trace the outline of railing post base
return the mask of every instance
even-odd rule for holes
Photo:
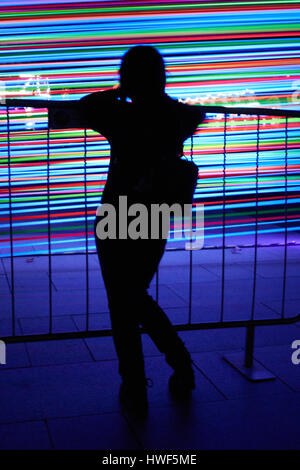
[[[251,367],[245,367],[244,352],[238,352],[236,353],[232,353],[224,355],[223,358],[228,363],[241,374],[250,381],[255,382],[262,381],[273,380],[277,377],[266,369],[258,362],[254,358]]]
[[[254,325],[247,326],[246,337],[246,345],[245,352],[239,352],[233,353],[223,356],[223,359],[227,362],[245,377],[249,380],[253,382],[272,380],[276,378],[271,372],[266,369],[257,361],[253,358],[254,344]]]

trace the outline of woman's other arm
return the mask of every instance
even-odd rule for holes
[[[27,108],[29,107],[42,109],[48,108],[49,129],[55,129],[78,128],[89,128],[94,129],[96,125],[98,133],[99,126],[102,127],[102,122],[107,120],[112,113],[113,105],[120,96],[120,89],[110,89],[104,91],[92,93],[83,97],[79,100],[62,101],[54,100],[43,100],[16,98],[6,99],[3,105],[8,107],[17,108]]]
[[[41,100],[17,98],[10,99],[6,99],[3,105],[9,108],[27,108],[48,109],[49,128],[52,129],[75,128],[84,128],[86,124],[80,111],[79,101],[77,100],[64,101],[50,100]]]
[[[4,106],[11,107],[28,107],[41,108],[39,109],[46,108],[51,109],[55,107],[63,107],[66,103],[65,101],[51,100],[45,100],[25,98],[7,98],[9,99],[5,99],[3,103],[0,103]],[[72,101],[68,101],[68,103],[76,103],[75,99]]]

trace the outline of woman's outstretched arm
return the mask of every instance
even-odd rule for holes
[[[3,105],[9,108],[31,108],[48,109],[49,129],[67,128],[81,128],[85,127],[85,123],[80,111],[79,100],[62,101],[54,100],[39,100],[27,98],[14,98],[10,99],[6,99]]]
[[[50,109],[57,108],[62,108],[67,104],[71,104],[79,102],[76,100],[65,101],[59,100],[45,100],[25,98],[7,98],[9,99],[5,99],[2,105],[4,106],[11,107],[23,107],[46,108]]]
[[[2,105],[13,108],[48,108],[49,129],[84,128],[90,128],[94,129],[96,124],[101,127],[103,121],[107,120],[109,116],[113,111],[113,106],[117,100],[122,98],[120,88],[114,88],[103,91],[91,93],[78,100],[63,101],[61,100],[44,100],[25,98],[16,98],[6,99]]]

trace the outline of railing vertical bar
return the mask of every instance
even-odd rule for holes
[[[47,136],[47,228],[48,250],[48,272],[49,282],[48,286],[49,296],[49,332],[51,335],[53,328],[53,322],[52,313],[53,309],[52,300],[52,268],[51,245],[51,221],[50,219],[51,215],[50,192],[50,132],[49,123],[48,121]]]
[[[255,230],[254,253],[253,279],[252,301],[251,314],[251,320],[255,319],[254,318],[255,309],[256,291],[257,264],[258,227],[258,192],[259,186],[258,188],[259,165],[259,148],[260,126],[260,117],[261,116],[257,115],[256,141],[256,159],[255,182],[255,189],[256,193],[255,200]]]
[[[156,290],[155,299],[157,303],[159,299],[159,268],[158,266],[156,273]]]
[[[288,198],[288,118],[286,115],[285,122],[285,194],[284,217],[285,217],[284,224],[284,232],[285,236],[284,249],[284,259],[283,282],[282,304],[281,309],[281,318],[284,318],[285,301],[286,295],[286,282],[287,260],[287,248],[288,230],[287,232],[288,227],[287,220]]]
[[[10,269],[11,287],[11,300],[12,322],[12,335],[15,336],[16,332],[15,309],[15,297],[14,274],[14,262],[13,239],[12,203],[11,177],[11,160],[10,137],[10,121],[9,108],[7,105],[6,109],[7,131],[7,137],[8,159],[8,181],[9,203],[9,220],[10,242],[10,265],[11,271]]]
[[[225,225],[226,219],[225,215],[226,199],[226,148],[227,140],[226,142],[227,122],[227,114],[224,114],[224,128],[223,133],[224,131],[223,150],[223,195],[222,218],[222,274],[221,297],[221,304],[220,321],[223,322],[224,314],[224,300],[225,278]]]
[[[87,131],[85,127],[84,132],[84,190],[85,198],[84,196],[85,210],[85,263],[86,285],[86,330],[89,331],[89,265],[88,242],[88,215],[87,192]]]
[[[188,324],[191,324],[192,310],[192,282],[193,266],[192,253],[192,249],[190,249],[189,258],[189,299],[188,318]],[[190,244],[192,242],[191,240]]]
[[[188,324],[191,324],[192,318],[192,285],[193,265],[192,244],[192,235],[190,238],[189,263],[189,292],[188,313]],[[192,134],[191,139],[190,155],[192,162],[193,160],[193,155],[194,141],[193,136]],[[193,225],[193,219],[192,210],[191,213],[191,220],[189,221],[190,227],[190,233],[192,233]]]
[[[245,352],[244,363],[245,367],[250,368],[253,366],[253,360],[254,344],[254,340],[255,328],[253,325],[249,325],[246,330],[246,343]]]

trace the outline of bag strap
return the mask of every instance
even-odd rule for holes
[[[194,136],[192,133],[191,137],[191,141],[190,154],[190,158],[193,163],[194,163],[193,155],[194,147]],[[183,148],[180,156],[181,159],[181,157],[185,157],[186,160],[189,161],[185,154],[184,153]]]
[[[194,146],[194,136],[192,133],[191,138],[191,150],[190,154],[191,158],[191,160],[194,164],[193,156]]]

